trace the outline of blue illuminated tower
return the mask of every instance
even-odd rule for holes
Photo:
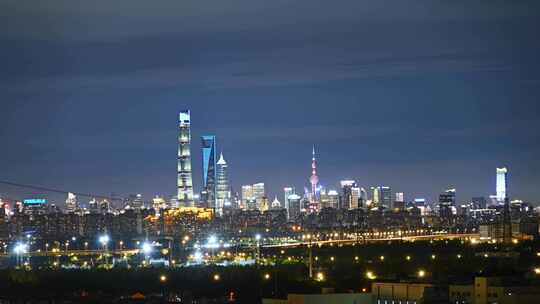
[[[216,137],[213,135],[205,135],[201,137],[202,141],[202,152],[203,174],[203,195],[200,200],[205,203],[206,207],[215,208],[216,188]]]

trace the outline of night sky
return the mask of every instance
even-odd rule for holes
[[[142,193],[148,198],[156,194],[171,196],[176,190],[176,120],[179,109],[192,109],[194,186],[200,191],[201,177],[200,135],[214,132],[229,164],[232,183],[236,189],[247,183],[266,182],[271,197],[282,194],[282,188],[289,184],[301,189],[308,185],[312,144],[318,148],[321,183],[335,189],[340,179],[355,178],[364,188],[381,183],[405,194],[408,200],[420,195],[432,199],[447,187],[456,187],[459,201],[495,193],[495,167],[509,166],[510,197],[540,202],[540,33],[540,1],[329,0],[246,0],[208,1],[204,0],[46,1],[2,0],[0,4],[0,179],[81,192],[104,194]]]

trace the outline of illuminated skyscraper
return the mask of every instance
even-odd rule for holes
[[[371,192],[371,201],[372,199],[371,206],[372,208],[379,207],[381,203],[381,191],[380,187],[372,187],[370,188]]]
[[[384,206],[388,207],[388,208],[392,206],[392,199],[393,201],[391,188],[386,186],[378,186],[374,187],[371,187],[372,197],[372,203],[371,207],[379,207]]]
[[[504,203],[507,197],[507,175],[508,171],[507,168],[503,167],[504,168],[496,168],[496,198],[499,204],[500,203]]]
[[[201,197],[201,202],[207,206],[205,207],[213,208],[215,207],[216,189],[216,137],[213,135],[206,135],[202,137],[202,151],[203,173],[203,191],[204,197]]]
[[[263,183],[257,183],[252,186],[252,192],[253,198],[256,202],[257,209],[262,210],[263,208],[264,199],[266,198],[265,188],[265,184]]]
[[[216,196],[215,211],[217,215],[223,215],[223,208],[230,207],[231,203],[231,194],[228,177],[228,167],[227,163],[224,158],[222,152],[219,159],[217,163],[216,178]]]
[[[75,213],[79,208],[79,207],[76,195],[70,192],[69,194],[68,192],[68,196],[65,203],[66,205],[66,209],[67,213]]]
[[[296,194],[293,194],[288,197],[289,203],[289,219],[293,221],[300,215],[301,211],[301,203],[302,197]]]
[[[389,208],[392,206],[393,198],[391,188],[387,186],[381,186],[381,199],[383,206]]]
[[[439,215],[442,219],[447,221],[452,217],[453,211],[452,211],[456,204],[456,189],[449,189],[439,195]]]
[[[353,188],[357,188],[356,183],[354,180],[344,180],[340,182],[341,186],[342,193],[341,198],[341,202],[339,208],[342,209],[351,209],[355,204],[357,207],[358,203],[354,204],[353,199]],[[356,199],[358,199],[359,195],[355,195]]]
[[[295,193],[295,191],[293,187],[285,187],[284,190],[284,207],[287,211],[287,217],[289,217],[289,207],[290,209],[289,200],[289,196],[290,196]]]
[[[246,209],[248,209],[248,201],[253,200],[253,186],[251,185],[244,185],[242,186],[241,195],[241,208],[245,210]]]
[[[178,176],[177,180],[178,190],[178,199],[180,207],[193,207],[193,190],[192,177],[191,154],[190,148],[191,142],[191,126],[190,111],[186,110],[179,113],[179,125],[178,148]]]

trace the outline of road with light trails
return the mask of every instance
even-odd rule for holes
[[[478,234],[437,234],[435,235],[405,236],[400,237],[398,236],[394,237],[376,238],[363,238],[353,239],[335,240],[313,241],[305,241],[290,243],[283,244],[261,245],[261,248],[276,248],[293,247],[313,245],[318,245],[320,246],[328,244],[352,244],[360,242],[367,242],[390,241],[396,241],[401,240],[405,241],[428,240],[435,239],[440,240],[449,239],[447,240],[462,239],[476,239],[481,236]]]

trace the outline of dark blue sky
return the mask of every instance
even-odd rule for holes
[[[135,193],[172,195],[175,191],[176,145],[176,112],[187,107],[193,111],[194,188],[200,189],[201,172],[199,136],[208,132],[215,133],[229,163],[233,186],[262,181],[268,184],[270,195],[279,194],[284,185],[307,186],[312,143],[319,149],[321,182],[335,188],[341,178],[356,178],[363,187],[382,183],[406,194],[407,199],[422,195],[432,199],[447,187],[457,187],[460,200],[494,193],[495,166],[505,165],[510,168],[510,196],[537,202],[540,195],[540,62],[539,58],[540,5],[538,1],[400,1],[324,0],[130,1],[31,1],[7,0],[0,2],[0,179],[89,193]]]

